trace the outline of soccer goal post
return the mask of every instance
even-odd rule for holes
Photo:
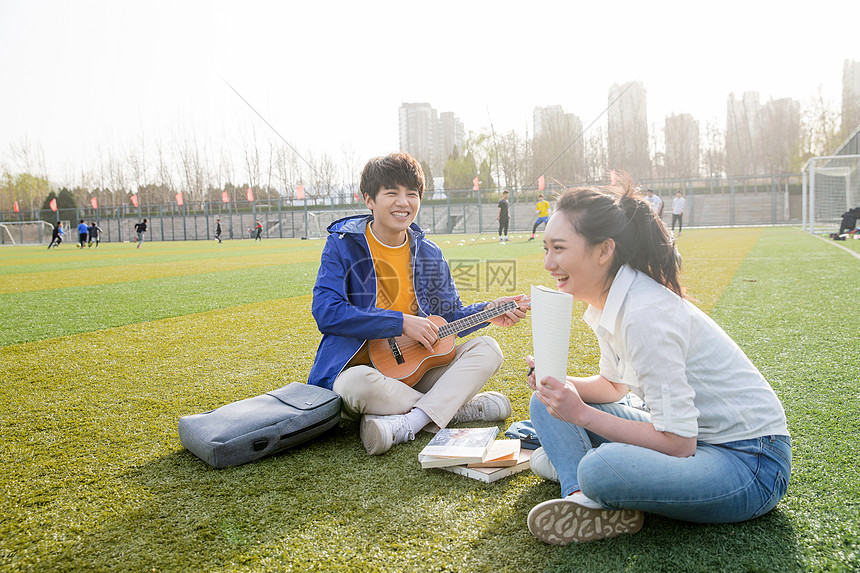
[[[312,238],[317,239],[322,237],[322,229],[320,221],[320,214],[309,211],[308,213],[308,217],[306,233],[306,238],[310,239]]]
[[[860,206],[860,155],[840,155],[836,156],[813,157],[807,162],[803,169],[802,210],[803,229],[815,234],[816,227],[837,228],[844,212]]]
[[[51,241],[53,227],[50,223],[40,220],[34,221],[5,221],[0,224],[0,244],[24,245],[27,244],[43,244]],[[68,222],[64,222],[64,226],[68,227]]]

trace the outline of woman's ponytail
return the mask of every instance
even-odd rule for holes
[[[682,292],[679,281],[680,267],[680,260],[676,251],[673,238],[652,208],[643,199],[637,199],[638,207],[632,211],[631,223],[634,230],[633,239],[636,244],[635,253],[627,263],[633,268],[645,273],[677,294],[682,297]]]

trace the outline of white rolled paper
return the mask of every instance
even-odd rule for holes
[[[531,316],[536,380],[538,384],[545,376],[551,376],[563,382],[566,380],[567,372],[572,314],[573,297],[569,294],[539,285],[531,285]]]

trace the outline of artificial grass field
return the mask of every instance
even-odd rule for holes
[[[345,422],[325,437],[286,453],[237,468],[214,470],[180,447],[176,429],[177,419],[305,379],[320,338],[309,310],[321,242],[292,240],[145,243],[143,248],[113,243],[82,251],[67,243],[48,252],[44,247],[0,247],[0,570],[13,571],[851,571],[860,570],[860,361],[858,259],[820,239],[791,228],[686,230],[678,241],[688,295],[726,329],[768,378],[786,410],[795,448],[789,494],[772,513],[751,522],[729,525],[688,524],[648,515],[639,534],[562,548],[541,544],[528,533],[525,516],[533,505],[558,495],[558,486],[525,472],[488,485],[439,470],[422,470],[416,458],[429,433],[376,458],[365,455],[355,424]],[[530,284],[552,284],[543,268],[539,242],[521,237],[504,245],[472,236],[434,236],[451,261],[515,262],[515,283],[486,292],[487,280],[461,282],[461,296],[466,303],[529,290]],[[500,428],[528,416],[523,356],[531,351],[529,318],[514,327],[481,330],[497,339],[507,357],[501,371],[487,385],[510,396],[515,412]],[[597,341],[578,317],[583,308],[576,303],[569,373],[587,374],[596,372]]]

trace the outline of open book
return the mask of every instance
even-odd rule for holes
[[[537,384],[546,376],[551,376],[562,382],[566,380],[569,350],[573,297],[569,294],[539,285],[531,285],[531,307],[533,343],[535,363],[535,373]]]

